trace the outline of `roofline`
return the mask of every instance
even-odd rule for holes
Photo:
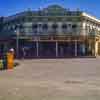
[[[86,13],[87,12],[83,12],[82,15],[83,17],[87,17],[99,23],[100,23],[100,20],[95,17],[91,15]]]

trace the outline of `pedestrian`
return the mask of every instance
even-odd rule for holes
[[[14,52],[14,48],[10,48],[9,52],[15,53]]]
[[[23,54],[23,60],[25,58],[26,54],[25,48],[23,46],[22,50]]]

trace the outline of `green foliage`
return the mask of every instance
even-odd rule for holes
[[[2,30],[4,25],[3,20],[4,22],[4,17],[0,17],[0,33]]]

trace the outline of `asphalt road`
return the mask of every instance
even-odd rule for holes
[[[71,59],[44,59],[22,60],[16,61],[20,63],[21,64],[12,70],[10,70],[0,71],[0,100],[100,100],[100,59],[99,57],[97,58],[91,58]]]

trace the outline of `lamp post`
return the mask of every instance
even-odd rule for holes
[[[19,28],[17,28],[16,33],[16,57],[19,58]]]

